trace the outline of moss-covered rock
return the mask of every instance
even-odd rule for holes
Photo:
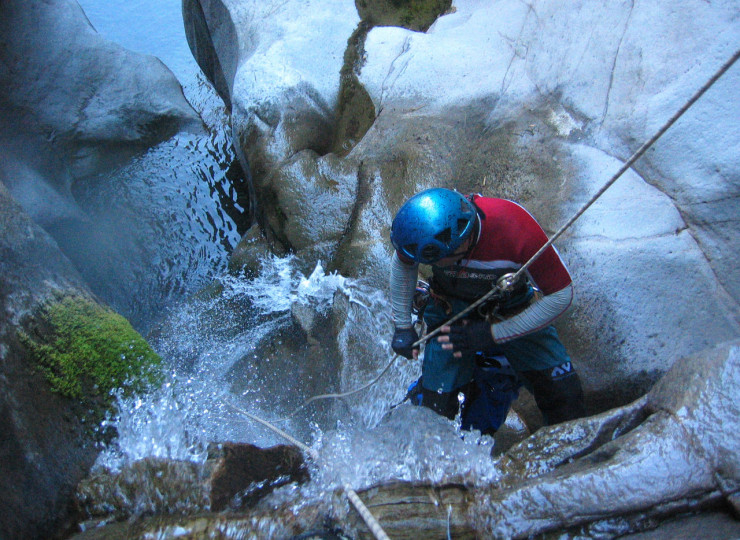
[[[161,359],[144,339],[135,331],[127,320],[110,309],[83,295],[60,294],[40,307],[33,319],[27,326],[28,330],[20,331],[21,342],[27,347],[38,369],[43,372],[53,391],[67,397],[85,402],[96,401],[108,406],[112,400],[111,391],[122,387],[125,393],[141,392],[162,381]]]
[[[426,31],[437,18],[451,8],[452,0],[356,0],[355,4],[361,18],[373,26],[397,26],[417,31]]]

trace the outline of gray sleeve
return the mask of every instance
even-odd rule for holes
[[[543,328],[551,323],[568,309],[573,301],[573,288],[570,284],[561,290],[546,296],[534,302],[522,312],[508,319],[492,325],[492,332],[495,342],[502,343],[533,332]]]
[[[418,264],[407,264],[401,261],[395,251],[391,259],[390,281],[390,290],[392,314],[395,326],[398,328],[408,328],[412,326],[411,312],[413,299],[418,277]]]

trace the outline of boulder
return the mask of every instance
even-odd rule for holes
[[[231,108],[234,137],[249,168],[254,183],[257,213],[263,232],[271,242],[278,242],[281,249],[311,250],[315,244],[321,245],[302,269],[309,272],[319,256],[333,255],[354,206],[356,175],[353,170],[343,175],[336,159],[324,165],[320,158],[331,150],[335,137],[340,75],[348,40],[360,20],[353,4],[336,0],[324,1],[257,2],[194,0],[183,3],[183,10],[189,45],[204,73],[219,72],[212,80]]]
[[[43,376],[36,370],[19,338],[18,331],[35,308],[53,296],[53,292],[59,290],[86,291],[82,278],[58,249],[55,242],[25,214],[23,210],[11,197],[4,185],[0,183],[0,303],[3,311],[0,320],[0,400],[1,414],[0,465],[0,536],[7,538],[24,538],[47,537],[57,530],[68,513],[66,504],[76,484],[86,473],[97,453],[69,401],[51,392]]]
[[[278,487],[294,482],[305,482],[309,476],[298,448],[283,445],[264,449],[248,444],[232,443],[212,444],[207,460],[202,463],[161,458],[145,458],[123,466],[119,471],[104,469],[97,470],[79,484],[75,494],[75,505],[80,519],[85,520],[83,527],[99,526],[104,522],[124,521],[130,518],[139,519],[154,515],[183,515],[213,512],[245,510]]]
[[[71,190],[76,181],[121,164],[131,157],[185,129],[200,131],[202,123],[187,101],[175,76],[157,58],[128,51],[98,35],[77,3],[72,0],[34,1],[29,2],[9,0],[0,7],[0,32],[3,36],[0,75],[3,91],[0,101],[0,164],[7,187],[35,220],[45,225],[60,220],[80,217]]]
[[[678,361],[645,398],[628,407],[596,417],[543,429],[508,452],[502,460],[504,486],[516,485],[508,489],[494,489],[477,497],[477,509],[487,509],[487,517],[478,521],[478,529],[495,538],[518,538],[566,528],[616,535],[656,526],[650,521],[709,508],[724,508],[725,500],[740,490],[740,439],[737,434],[738,409],[730,397],[740,383],[740,342],[734,341]],[[612,424],[601,444],[584,451],[583,440],[592,438],[583,427],[595,421]],[[505,474],[512,463],[524,464],[523,457],[530,463],[537,463],[538,470],[522,475],[519,466],[514,476]],[[555,463],[546,457],[555,446],[559,455]],[[621,420],[614,425],[615,412]]]
[[[0,432],[0,535],[4,538],[48,538],[64,529],[70,517],[68,502],[78,481],[87,473],[98,452],[95,442],[102,438],[97,426],[111,386],[133,377],[141,360],[153,360],[153,352],[124,319],[103,306],[96,300],[72,265],[60,251],[53,239],[31,220],[0,181],[0,400]],[[93,357],[99,359],[100,366],[91,366],[86,362]],[[136,358],[126,355],[136,351]]]

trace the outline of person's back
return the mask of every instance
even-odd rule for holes
[[[501,277],[517,271],[546,243],[547,237],[535,219],[520,205],[508,200],[477,196],[466,198],[454,191],[436,188],[418,194],[407,201],[398,212],[391,228],[391,239],[396,249],[391,266],[391,293],[395,330],[392,344],[394,351],[410,358],[418,354],[412,346],[419,338],[411,324],[410,307],[416,283],[419,263],[432,264],[431,302],[424,311],[424,321],[430,331],[443,325],[452,317],[489,292]],[[473,405],[472,398],[481,398],[479,379],[483,376],[482,359],[504,355],[517,376],[533,393],[548,423],[555,423],[584,414],[582,388],[571,362],[551,323],[569,308],[573,297],[571,277],[555,249],[550,247],[530,265],[527,278],[505,302],[490,303],[471,312],[452,327],[443,327],[441,336],[426,343],[421,378],[416,387],[417,401],[450,418],[458,412],[460,391],[467,396],[467,410],[487,410]],[[471,427],[490,432],[495,430],[503,419],[498,418],[493,421],[472,423]],[[511,403],[516,394],[510,391],[482,397],[496,402],[499,417],[503,393]]]

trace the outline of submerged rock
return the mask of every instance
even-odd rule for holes
[[[120,471],[99,470],[79,484],[75,496],[77,510],[86,530],[105,523],[152,516],[201,514],[206,512],[237,511],[250,507],[278,487],[294,482],[302,483],[308,480],[308,473],[299,450],[291,446],[280,446],[264,449],[248,444],[225,443],[212,446],[207,460],[203,463],[157,458],[145,458],[124,466]]]

